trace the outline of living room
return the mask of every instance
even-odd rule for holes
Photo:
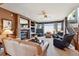
[[[79,15],[78,17],[79,13],[78,14],[79,10],[78,8],[79,4],[77,3],[65,3],[67,4],[63,3],[1,3],[0,6],[0,55],[3,56],[78,56],[79,54],[79,50],[78,35],[79,31],[78,33],[79,23],[78,25],[79,19],[78,21]]]

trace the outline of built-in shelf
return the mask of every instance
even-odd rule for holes
[[[32,38],[36,33],[36,25],[35,27],[36,23],[32,21],[30,23],[30,38]]]
[[[20,36],[21,40],[29,38],[29,36],[28,36],[30,28],[29,27],[28,28],[29,24],[28,20],[21,18],[20,19]]]
[[[36,33],[36,23],[35,22],[28,19],[29,20],[22,18],[20,18],[20,22],[18,28],[19,26],[18,34],[21,39],[21,40],[26,39],[32,38]]]
[[[21,28],[21,30],[29,30],[31,28]]]

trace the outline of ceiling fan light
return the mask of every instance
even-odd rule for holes
[[[47,18],[47,15],[44,15],[45,18]]]

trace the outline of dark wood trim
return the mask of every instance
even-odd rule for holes
[[[65,17],[65,35],[66,33],[67,25],[68,21],[67,23],[67,17]]]
[[[18,14],[20,17],[21,18],[22,18],[26,20],[31,20],[31,19],[25,16]]]
[[[47,22],[37,22],[37,24],[44,24],[55,23],[59,23],[65,21],[63,20],[59,21],[55,21]]]
[[[14,12],[13,12],[2,7],[0,7],[2,9],[11,13],[13,13],[18,14]]]
[[[62,26],[61,30],[65,30],[63,29],[64,27],[64,22],[63,21],[61,26]]]

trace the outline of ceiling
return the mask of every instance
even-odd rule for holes
[[[17,13],[18,13],[30,18],[31,19],[38,22],[44,22],[57,21],[63,20],[66,16],[68,16],[69,13],[73,10],[79,6],[79,4],[77,3],[6,3],[1,5],[0,6],[1,7],[2,7],[9,10],[14,12]],[[42,10],[46,11],[46,12],[48,16],[49,17],[45,18],[43,17],[45,16],[41,15],[41,11],[44,11]]]

